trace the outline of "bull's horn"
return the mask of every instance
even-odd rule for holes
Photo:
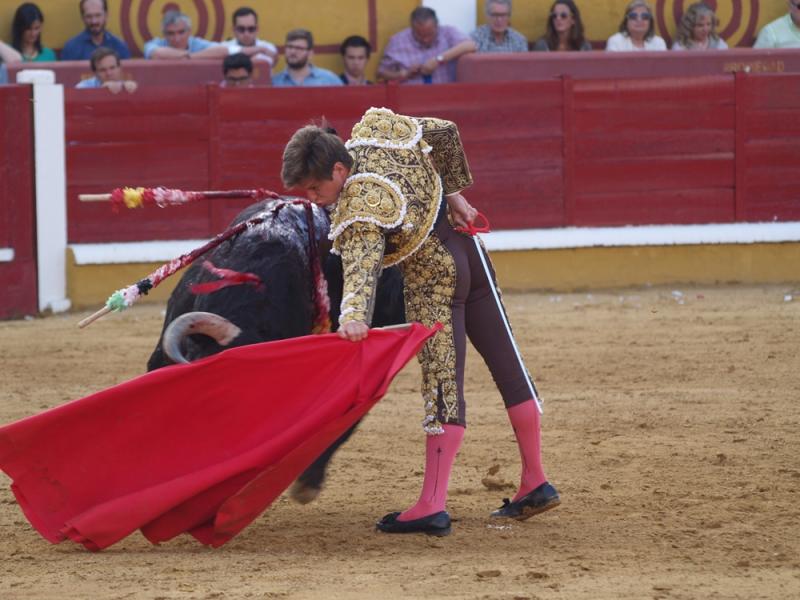
[[[209,312],[192,312],[184,314],[172,321],[165,331],[163,337],[162,346],[164,351],[173,362],[185,364],[189,362],[183,355],[181,349],[182,340],[188,335],[197,334],[203,334],[209,336],[222,346],[226,346],[241,333],[241,329],[225,318]]]

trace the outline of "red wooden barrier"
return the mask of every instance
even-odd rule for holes
[[[731,74],[737,72],[754,73],[800,73],[800,53],[796,50],[755,50],[748,47],[714,52],[651,52],[631,54],[626,52],[540,52],[505,54],[484,53],[467,55],[458,60],[457,81],[467,83],[491,83],[499,81],[520,81],[543,80],[568,76],[579,79],[686,77]]]
[[[188,60],[160,60],[130,59],[121,62],[123,77],[137,81],[140,87],[169,86],[181,85],[185,86],[219,82],[223,79],[221,59]],[[31,69],[52,70],[55,74],[56,82],[62,84],[67,88],[73,88],[78,82],[93,76],[88,59],[84,61],[64,61],[33,63],[20,63],[8,65],[9,81],[16,82],[16,73],[22,70]],[[255,62],[253,74],[253,79],[257,85],[270,85],[271,79],[270,70]]]
[[[793,163],[800,145],[800,75],[723,76],[685,78],[574,80],[432,86],[222,90],[214,86],[142,90],[141,95],[116,97],[100,92],[67,92],[69,242],[88,242],[205,237],[223,228],[244,203],[231,201],[166,210],[149,210],[112,215],[107,205],[78,203],[77,193],[106,191],[121,185],[164,185],[189,189],[265,187],[281,191],[279,175],[282,150],[294,129],[324,115],[345,138],[358,116],[369,106],[386,106],[406,114],[422,114],[450,118],[459,124],[476,182],[469,195],[499,229],[544,227],[783,220],[800,219],[798,170]]]
[[[0,261],[0,281],[2,285],[0,296],[0,318],[18,317],[27,314],[35,314],[38,309],[34,209],[35,203],[34,192],[31,90],[30,86],[0,86],[0,200],[0,249],[13,250],[13,261]]]

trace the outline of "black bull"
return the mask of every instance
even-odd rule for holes
[[[308,214],[304,206],[273,200],[256,203],[243,210],[233,221],[233,225],[257,216],[268,216],[263,224],[247,230],[211,251],[204,259],[217,268],[256,275],[263,285],[245,284],[226,287],[207,294],[196,294],[191,291],[191,285],[216,281],[217,277],[204,267],[201,260],[189,267],[174,290],[168,302],[162,333],[147,365],[148,372],[173,363],[163,349],[164,331],[179,316],[196,311],[210,312],[225,318],[240,328],[241,332],[226,348],[311,334],[315,313],[313,298],[314,282],[310,263]],[[342,290],[342,268],[340,258],[330,253],[328,214],[324,210],[313,206],[313,229],[329,292],[333,329],[337,329]],[[372,326],[383,326],[405,322],[402,290],[402,276],[396,267],[383,271],[378,287]],[[337,448],[349,438],[357,425],[340,437],[299,477],[292,490],[293,497],[300,502],[312,501],[322,488],[328,463]],[[223,347],[206,335],[188,335],[182,342],[183,355],[190,361],[222,351]]]

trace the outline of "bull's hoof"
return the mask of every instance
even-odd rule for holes
[[[319,495],[321,491],[321,488],[310,485],[299,480],[296,480],[291,487],[290,491],[290,495],[292,499],[301,504],[307,504],[315,500]]]

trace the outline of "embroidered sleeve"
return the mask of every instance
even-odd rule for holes
[[[431,156],[435,166],[442,179],[445,194],[451,194],[460,191],[473,184],[472,177],[457,127],[455,123],[445,120],[433,118],[421,118],[417,120],[423,125],[423,140],[432,147]]]
[[[348,178],[340,194],[331,224],[330,239],[334,240],[353,224],[359,222],[370,223],[387,230],[395,229],[401,225],[406,215],[406,201],[401,189],[392,181],[374,173],[359,173]]]
[[[376,285],[381,273],[385,243],[383,232],[377,225],[367,222],[356,222],[341,233],[334,243],[342,259],[343,271],[343,295],[341,304],[340,323],[351,321],[362,321],[370,325],[373,316]]]

